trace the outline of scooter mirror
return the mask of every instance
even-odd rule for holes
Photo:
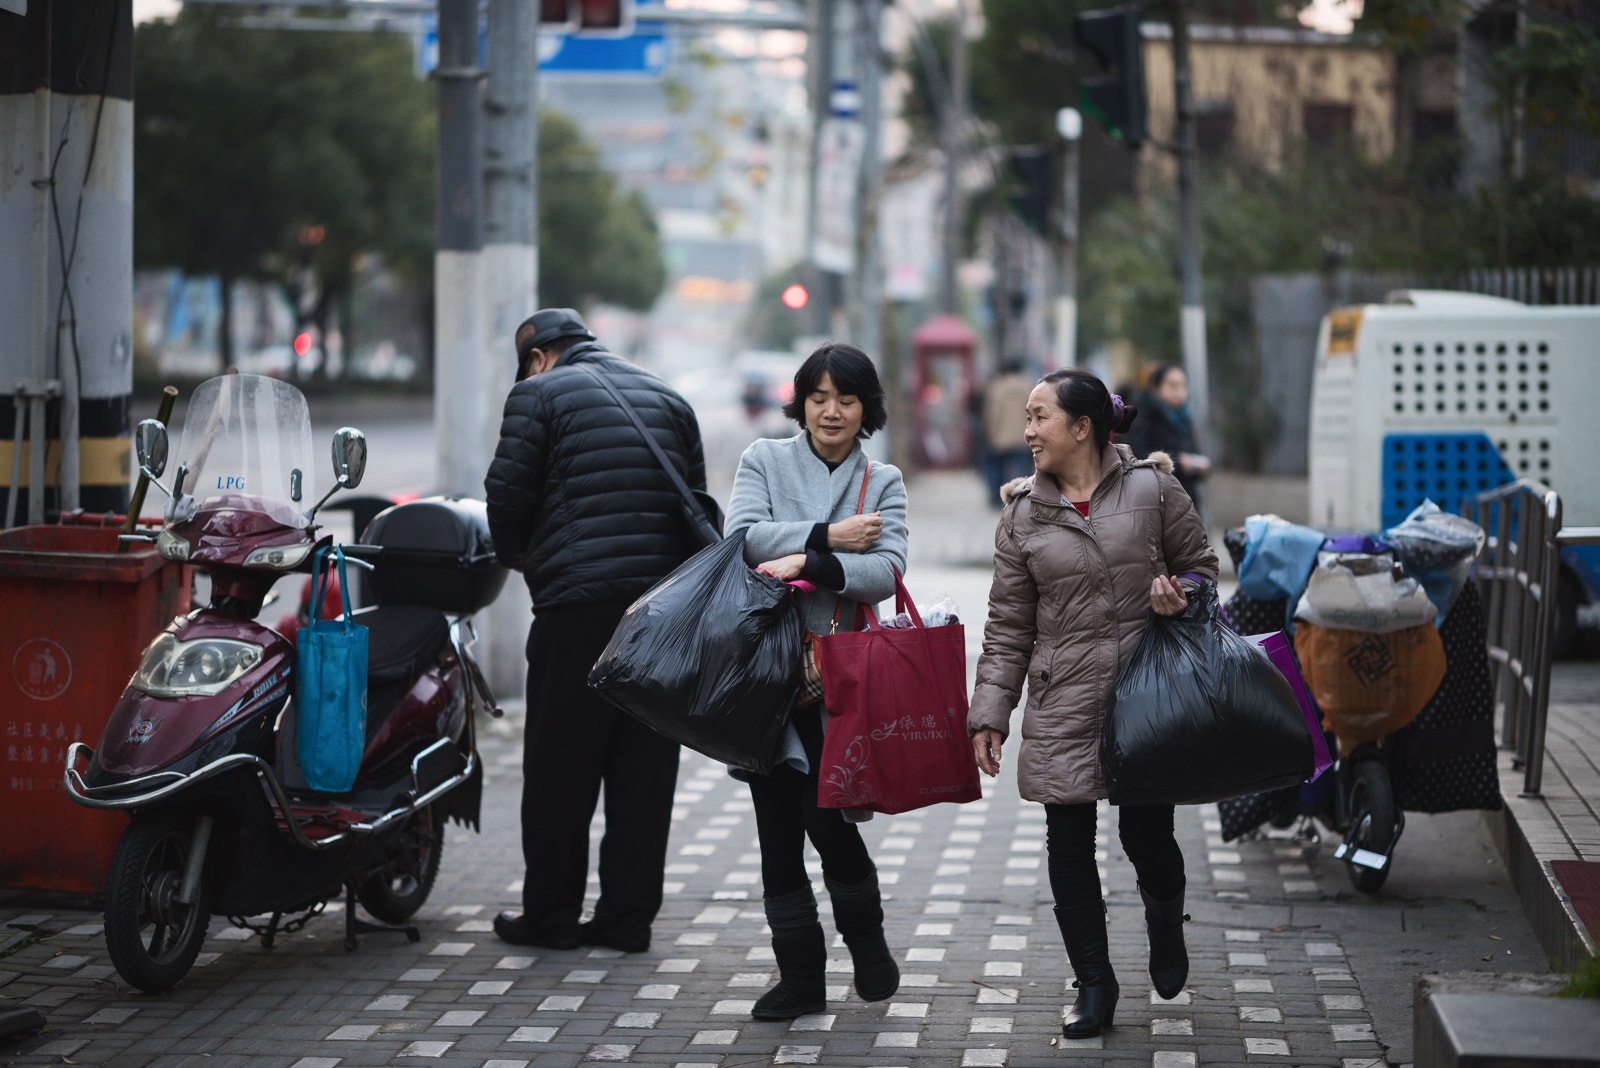
[[[334,433],[332,453],[334,472],[337,483],[347,489],[357,488],[363,478],[367,456],[367,445],[361,430],[350,427],[342,427]]]
[[[161,422],[155,419],[144,419],[138,425],[135,432],[135,447],[140,469],[153,479],[158,478],[164,473],[168,455],[168,440],[166,428]]]

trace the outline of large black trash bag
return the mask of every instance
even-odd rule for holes
[[[587,680],[606,699],[666,737],[717,760],[760,774],[768,774],[778,759],[785,724],[800,684],[803,623],[794,591],[782,581],[754,571],[743,562],[744,535],[741,531],[699,552],[630,606]]]
[[[1113,804],[1199,804],[1286,787],[1306,780],[1313,771],[1314,750],[1305,717],[1290,686],[1263,651],[1219,621],[1216,586],[1208,581],[1191,596],[1184,612],[1169,618],[1150,611],[1144,636],[1120,671],[1102,734],[1100,754]]]

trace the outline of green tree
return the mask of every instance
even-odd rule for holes
[[[284,286],[299,314],[325,327],[328,310],[349,290],[356,255],[376,251],[404,272],[427,272],[432,241],[432,88],[415,77],[409,42],[383,34],[244,30],[226,26],[212,11],[186,7],[174,21],[143,23],[136,32],[135,259],[139,265],[174,266],[194,274],[215,274],[223,284],[222,353],[225,364],[233,364],[230,287],[240,277],[274,278]],[[301,291],[308,273],[314,280],[315,300]]]
[[[657,227],[641,193],[621,188],[615,175],[603,168],[599,151],[568,117],[546,111],[541,116],[538,142],[540,255],[539,294],[540,305],[582,307],[598,300],[641,311],[650,308],[663,288],[666,275]]]

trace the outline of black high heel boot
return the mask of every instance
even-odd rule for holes
[[[1112,1026],[1119,989],[1109,958],[1107,927],[1103,902],[1096,902],[1090,905],[1055,907],[1056,917],[1076,979],[1073,984],[1078,992],[1074,1005],[1063,1024],[1063,1036],[1069,1039],[1091,1038]]]
[[[886,942],[878,879],[875,870],[868,878],[852,886],[824,878],[832,903],[835,924],[852,957],[856,992],[864,1000],[870,1002],[886,1000],[898,991],[899,971]]]
[[[816,902],[810,887],[787,894],[764,898],[764,905],[780,977],[778,984],[756,1001],[751,1014],[756,1020],[784,1020],[821,1012],[825,1006],[826,943],[818,918]]]
[[[1149,973],[1156,991],[1161,998],[1170,1000],[1183,990],[1188,974],[1189,965],[1182,924],[1191,918],[1184,913],[1184,888],[1172,898],[1164,901],[1153,898],[1141,885],[1139,890],[1145,906],[1145,916],[1150,948]]]

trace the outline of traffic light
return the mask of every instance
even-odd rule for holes
[[[1050,212],[1055,187],[1053,162],[1049,150],[1041,146],[1017,146],[1008,149],[1008,160],[1011,180],[1008,198],[1011,208],[1040,236],[1049,236]]]
[[[634,0],[540,0],[540,18],[542,27],[550,31],[600,36],[625,36],[632,33],[634,22]]]
[[[1130,3],[1113,9],[1080,13],[1073,21],[1073,35],[1077,43],[1096,57],[1108,72],[1102,76],[1077,81],[1077,106],[1099,120],[1110,134],[1136,149],[1146,139],[1146,105],[1138,7]]]
[[[540,16],[541,30],[567,32],[575,28],[577,24],[576,4],[571,0],[540,0]]]

